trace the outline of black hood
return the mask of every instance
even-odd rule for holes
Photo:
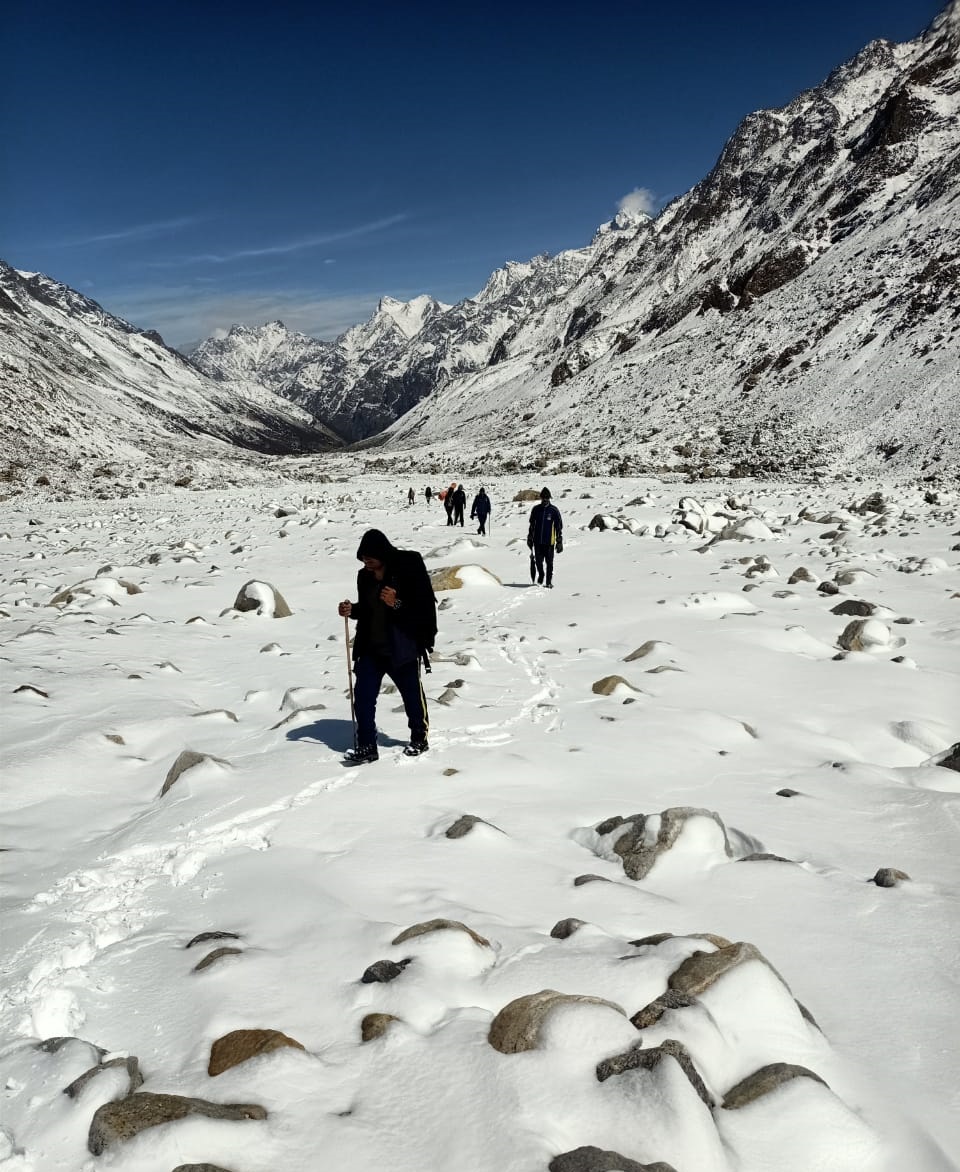
[[[370,529],[364,533],[357,551],[357,559],[362,560],[367,557],[386,563],[397,551],[386,536],[380,531],[376,529]]]

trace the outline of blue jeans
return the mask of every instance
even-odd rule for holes
[[[413,660],[401,665],[392,665],[388,658],[372,654],[364,654],[357,658],[354,665],[355,677],[355,704],[357,723],[357,745],[371,745],[376,743],[376,709],[379,692],[385,675],[396,685],[404,704],[412,741],[427,741],[429,726],[426,700],[421,681],[419,660]]]

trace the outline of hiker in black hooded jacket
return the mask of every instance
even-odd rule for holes
[[[415,757],[428,750],[428,712],[420,676],[420,659],[433,650],[436,629],[436,600],[426,567],[420,553],[396,549],[381,531],[372,528],[363,535],[356,555],[364,564],[357,577],[358,601],[343,600],[337,609],[341,617],[353,618],[357,624],[353,644],[355,679],[356,745],[344,758],[350,764],[365,764],[378,759],[376,736],[376,705],[384,674],[392,680],[400,693],[407,714],[411,740],[404,753]]]
[[[544,486],[540,494],[540,503],[531,510],[528,529],[527,544],[533,554],[538,584],[545,584],[548,589],[553,587],[554,552],[563,553],[562,528],[562,517],[556,506],[552,504],[550,490]]]

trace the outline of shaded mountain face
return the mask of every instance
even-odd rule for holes
[[[769,471],[842,462],[932,473],[956,465],[960,339],[960,69],[958,55],[959,6],[954,1],[919,39],[901,46],[878,40],[783,109],[755,112],[742,121],[705,179],[656,218],[622,216],[600,229],[588,247],[502,268],[475,297],[448,309],[431,302],[418,328],[404,335],[383,310],[333,343],[307,344],[300,334],[246,367],[249,374],[304,405],[350,439],[365,438],[388,451],[470,441],[481,454],[600,468]],[[218,358],[204,345],[196,359],[208,373],[231,372],[226,345]]]
[[[326,451],[340,441],[302,409],[261,387],[214,382],[174,350],[167,348],[157,333],[141,331],[70,288],[39,274],[21,273],[0,261],[0,406],[4,422],[3,461],[51,473],[72,465],[75,472],[98,461],[120,460],[127,464],[186,460],[201,453],[227,455],[238,449],[274,454]]]

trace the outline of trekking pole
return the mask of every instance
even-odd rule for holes
[[[345,632],[345,641],[348,675],[348,684],[353,732],[354,747],[357,748],[357,735],[355,705],[352,675],[352,666],[350,660],[350,648],[349,621],[347,616],[344,616]]]

